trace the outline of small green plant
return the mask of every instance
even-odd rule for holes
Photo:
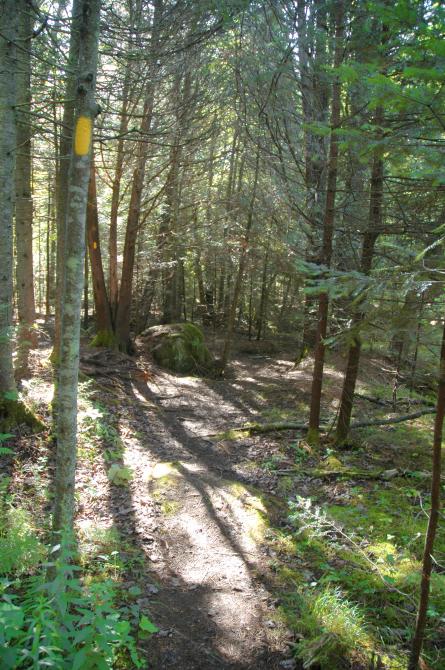
[[[13,454],[14,452],[13,450],[5,446],[3,446],[3,442],[4,442],[13,437],[13,434],[9,433],[0,433],[0,456]]]
[[[120,486],[126,486],[132,480],[133,476],[133,472],[131,468],[127,466],[123,466],[117,463],[113,463],[109,469],[107,473],[108,478],[111,483]]]
[[[63,551],[55,566],[55,577],[49,582],[45,582],[43,569],[36,577],[23,579],[17,592],[13,588],[18,582],[11,583],[7,580],[0,580],[0,668],[29,668],[52,667],[61,670],[105,670],[113,667],[117,656],[123,653],[128,654],[135,669],[144,667],[136,649],[136,642],[131,633],[130,623],[122,618],[114,603],[116,595],[115,586],[111,580],[91,582],[87,585],[74,575],[78,568],[69,562],[69,556]],[[157,629],[147,617],[142,617],[140,625],[145,626],[147,620],[155,633]]]
[[[23,509],[14,507],[7,502],[5,512],[0,520],[0,575],[8,575],[12,573],[18,575],[30,571],[38,565],[44,556],[45,549],[39,540],[32,526],[29,513]]]
[[[323,670],[330,670],[335,667],[339,667],[343,659],[366,647],[369,639],[364,624],[364,619],[357,606],[350,603],[338,588],[327,587],[313,599],[306,598],[302,603],[301,610],[301,630],[305,638],[297,647],[297,656],[303,660],[304,668],[310,668],[316,665]]]

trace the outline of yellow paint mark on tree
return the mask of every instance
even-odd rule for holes
[[[96,250],[97,248],[97,243],[95,240],[93,243],[93,249]]]
[[[80,116],[77,121],[75,133],[75,139],[74,146],[75,154],[79,156],[83,156],[88,154],[90,150],[92,131],[92,120],[88,117]]]

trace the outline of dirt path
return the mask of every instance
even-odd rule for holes
[[[154,586],[155,597],[149,598],[149,609],[152,617],[161,628],[161,633],[149,642],[148,651],[155,668],[174,668],[186,670],[213,668],[279,668],[286,657],[285,633],[271,618],[274,596],[268,585],[268,565],[260,543],[267,513],[261,500],[245,487],[245,478],[234,466],[232,458],[203,436],[231,423],[247,420],[254,409],[240,405],[237,393],[230,400],[220,394],[231,395],[227,384],[171,375],[158,371],[150,383],[134,374],[129,382],[128,413],[127,417],[128,433],[124,460],[137,474],[131,487],[134,525],[137,530],[144,526],[144,516],[151,520],[151,528],[144,528],[151,541],[145,550],[149,562],[145,575]],[[151,505],[150,515],[146,514],[146,505]]]
[[[129,486],[110,486],[106,476],[106,464],[97,462],[92,476],[90,464],[83,468],[87,481],[83,483],[79,524],[97,527],[117,526],[121,537],[137,548],[140,557],[135,561],[129,548],[125,586],[142,590],[136,602],[162,630],[146,643],[146,654],[153,668],[183,670],[224,668],[270,670],[297,667],[288,655],[291,636],[275,614],[277,597],[272,586],[270,555],[264,539],[269,524],[273,524],[277,515],[276,479],[259,467],[268,438],[211,441],[208,436],[251,420],[268,420],[271,411],[294,411],[307,400],[311,377],[310,370],[303,364],[296,370],[290,357],[238,356],[233,363],[233,375],[223,381],[171,375],[145,360],[113,359],[93,373],[103,390],[98,399],[115,404],[114,412],[124,444],[123,463],[135,473]],[[339,373],[328,369],[326,386],[338,384]],[[90,495],[88,480],[93,478],[95,491]],[[328,396],[325,413],[331,410]]]

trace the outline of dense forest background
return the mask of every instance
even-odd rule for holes
[[[445,20],[443,4],[427,0],[269,0],[261,3],[247,0],[0,0],[0,363],[1,545],[0,667],[131,668],[156,656],[159,668],[351,668],[444,668],[443,538],[439,530],[442,426],[445,408],[444,272],[445,206],[444,143]],[[121,428],[138,402],[145,412],[150,404],[171,396],[208,415],[207,437],[217,446],[202,462],[220,469],[221,447],[232,460],[248,445],[243,485],[266,487],[268,499],[250,489],[230,495],[261,500],[268,525],[270,567],[255,567],[259,574],[276,573],[266,587],[278,597],[279,623],[269,613],[257,630],[280,630],[262,647],[271,655],[254,659],[252,648],[212,655],[177,656],[168,666],[168,616],[161,634],[157,623],[165,614],[144,605],[146,577],[120,555],[133,552],[117,520],[103,547],[97,537],[95,559],[86,551],[80,514],[89,504],[83,483],[101,467],[116,509],[128,508],[121,492],[137,486],[138,455],[126,456],[125,445],[151,426],[155,441],[155,417],[135,416],[140,425]],[[182,456],[159,455],[165,486],[182,465]],[[164,493],[165,538],[175,544],[174,506]],[[35,472],[29,501],[22,480]],[[196,617],[195,604],[182,603],[184,616]],[[187,446],[191,437],[176,430],[174,439]],[[108,565],[97,573],[97,552]]]

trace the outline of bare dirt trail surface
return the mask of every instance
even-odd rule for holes
[[[140,587],[141,593],[137,600],[142,611],[146,610],[161,631],[147,642],[147,654],[152,668],[185,670],[221,668],[270,670],[296,667],[290,657],[290,633],[273,616],[278,601],[270,582],[270,559],[262,542],[269,523],[273,522],[274,510],[258,492],[270,495],[271,485],[267,475],[259,475],[247,467],[246,446],[255,440],[233,444],[209,439],[209,435],[259,417],[259,411],[267,405],[262,388],[283,393],[283,387],[292,379],[282,380],[293,365],[288,361],[249,360],[235,362],[234,378],[222,381],[172,375],[150,365],[146,375],[129,362],[114,374],[104,369],[101,381],[104,401],[109,393],[116,394],[115,405],[125,449],[122,461],[134,471],[130,486],[109,486],[100,470],[95,473],[96,493],[88,500],[88,486],[84,481],[83,494],[85,523],[105,526],[113,522],[123,538],[137,544],[143,558],[127,571],[127,588]],[[96,491],[102,477],[103,496],[109,495],[109,506]]]

